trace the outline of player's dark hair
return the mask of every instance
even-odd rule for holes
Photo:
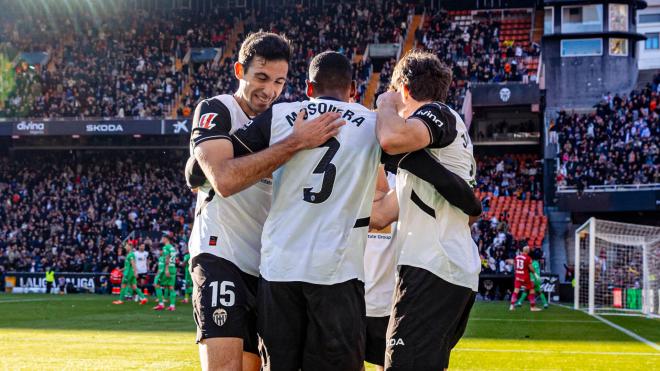
[[[259,57],[269,61],[277,61],[282,60],[289,63],[292,55],[292,48],[291,43],[286,36],[264,31],[259,31],[254,33],[250,33],[245,39],[241,45],[238,57],[238,62],[241,63],[246,71],[255,57]]]
[[[310,63],[308,74],[309,74],[309,79],[316,87],[320,91],[333,91],[346,89],[350,89],[353,75],[351,63],[347,57],[340,53],[332,51],[326,51],[315,56]]]
[[[428,52],[418,51],[411,51],[404,56],[396,65],[393,72],[390,85],[395,88],[401,85],[408,86],[412,98],[418,101],[434,101],[445,102],[447,97],[452,78],[452,73],[451,69],[441,62],[436,55]]]

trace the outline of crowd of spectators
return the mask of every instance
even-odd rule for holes
[[[491,192],[493,197],[510,196],[523,200],[528,197],[533,200],[541,200],[543,195],[541,178],[542,172],[542,162],[537,154],[507,154],[498,156],[490,156],[486,155],[477,157],[477,186],[474,188],[482,193],[482,204],[484,212],[488,212],[490,208]],[[482,218],[473,224],[471,228],[472,236],[479,249],[482,262],[482,272],[496,274],[511,274],[513,267],[513,259],[528,242],[524,239],[516,240],[510,230],[508,212],[504,211],[499,215],[493,215],[490,219]]]
[[[227,48],[227,38],[239,18],[243,20],[245,33],[262,29],[285,34],[290,37],[295,47],[288,84],[282,96],[283,100],[303,99],[308,60],[318,52],[330,49],[345,53],[349,58],[362,53],[369,42],[401,42],[413,8],[398,2],[375,3],[371,0],[351,4],[341,4],[331,7],[286,6],[253,11],[237,10],[231,12],[218,8],[201,14],[179,9],[150,11],[112,9],[107,12],[91,13],[92,9],[80,8],[75,15],[62,10],[40,14],[8,12],[3,18],[2,51],[7,54],[46,50],[51,57],[46,65],[21,63],[14,69],[16,89],[4,102],[3,116],[70,117],[136,117],[168,115],[178,108],[176,99],[186,84],[190,83],[190,94],[185,97],[181,114],[187,113],[200,98],[233,91],[236,85],[230,60],[184,64],[183,59],[192,48]],[[362,79],[361,92],[367,76]]]
[[[180,178],[187,154],[181,150],[145,151],[76,151],[56,153],[28,152],[12,157],[0,157],[0,270],[34,271],[39,272],[50,266],[56,271],[79,272],[108,272],[122,263],[124,254],[122,242],[128,238],[138,244],[144,243],[151,254],[150,268],[155,271],[154,263],[160,251],[159,241],[163,232],[171,233],[180,248],[185,247],[193,214],[194,196]]]
[[[515,240],[509,230],[508,221],[508,216],[504,214],[497,217],[493,217],[490,219],[483,218],[473,224],[471,228],[472,237],[477,245],[482,262],[482,272],[490,274],[512,274],[513,270],[513,260],[515,257],[526,244],[526,240]]]
[[[4,102],[3,115],[9,117],[21,116],[44,117],[161,117],[170,113],[176,105],[176,98],[185,84],[188,71],[179,63],[191,48],[200,46],[221,48],[225,46],[225,36],[233,25],[233,13],[217,9],[201,14],[183,10],[170,11],[156,10],[148,12],[135,9],[107,9],[77,8],[73,14],[59,7],[48,12],[34,12],[23,9],[8,10],[2,17],[3,26],[0,30],[0,52],[10,55],[22,52],[48,52],[49,59],[46,65],[19,63],[12,72],[17,83],[14,93]]]
[[[75,151],[52,154],[33,152],[22,153],[18,156],[0,158],[0,261],[0,270],[34,271],[39,272],[50,266],[57,271],[80,272],[108,272],[122,263],[123,256],[122,241],[128,238],[137,244],[145,244],[150,254],[149,271],[155,271],[154,265],[159,253],[161,232],[172,232],[183,254],[192,219],[194,196],[183,184],[178,169],[183,168],[185,153],[179,150],[114,151]],[[494,196],[541,197],[540,166],[533,155],[481,156],[478,161],[477,189],[486,195],[482,201],[486,212],[489,208],[489,191]],[[472,234],[482,256],[484,273],[506,274],[511,272],[512,259],[527,241],[514,239],[508,225],[508,214],[504,211],[501,215],[479,220],[472,227]]]
[[[417,47],[434,52],[452,69],[454,80],[450,88],[450,92],[447,103],[456,109],[460,108],[468,82],[493,82],[516,81],[526,82],[533,81],[534,75],[530,79],[524,62],[540,54],[540,46],[532,43],[530,47],[524,48],[518,43],[501,44],[500,34],[501,22],[501,12],[482,12],[479,18],[468,24],[459,24],[444,10],[440,10],[429,19],[428,27],[419,28],[416,32]]]
[[[605,94],[601,102],[596,105],[594,112],[587,114],[570,113],[562,111],[550,125],[550,140],[558,145],[559,168],[557,174],[557,186],[574,186],[581,190],[593,185],[615,185],[660,183],[660,108],[657,103],[660,98],[660,73],[640,91],[633,91],[627,96]]]
[[[246,33],[262,30],[286,34],[292,42],[294,49],[289,72],[289,80],[282,93],[279,101],[294,101],[307,99],[305,85],[308,64],[313,56],[325,50],[334,50],[344,54],[353,62],[358,91],[357,101],[362,102],[371,70],[371,61],[367,60],[354,61],[354,57],[363,53],[368,43],[401,42],[407,31],[408,20],[415,8],[398,1],[379,3],[368,1],[353,3],[343,3],[330,7],[284,6],[251,13],[244,19],[244,29]],[[237,83],[233,76],[232,61],[228,60],[224,63],[214,66],[209,63],[196,69],[192,79],[193,95],[184,97],[184,106],[193,109],[200,95],[206,97],[234,91]],[[243,38],[239,37],[237,43]]]
[[[199,98],[233,91],[236,85],[230,58],[197,63],[184,63],[184,58],[192,48],[228,48],[236,50],[236,45],[227,45],[228,38],[240,18],[243,22],[245,33],[262,29],[289,35],[295,47],[289,82],[280,99],[287,101],[303,99],[308,60],[316,53],[330,49],[344,53],[350,58],[363,53],[368,43],[403,42],[415,6],[400,0],[388,2],[362,1],[327,7],[280,6],[257,10],[213,8],[205,12],[177,9],[145,10],[112,8],[99,11],[90,7],[78,7],[41,12],[28,11],[20,7],[9,9],[0,17],[4,25],[0,29],[0,53],[15,56],[18,52],[46,51],[50,57],[46,65],[18,64],[14,69],[15,91],[3,101],[3,117],[141,117],[190,114]],[[427,27],[415,31],[418,46],[434,51],[453,69],[454,77],[448,103],[456,109],[461,103],[467,82],[527,81],[524,59],[539,54],[538,44],[525,49],[516,43],[500,46],[501,12],[483,13],[470,24],[458,24],[443,10],[431,16]],[[366,87],[366,77],[358,85],[362,100]],[[391,69],[388,62],[380,80],[387,80]],[[378,92],[385,90],[389,81],[381,81]]]
[[[528,198],[534,200],[541,200],[543,196],[542,189],[542,184],[543,164],[539,157],[532,154],[509,154],[500,156],[490,156],[486,155],[477,157],[477,185],[475,188],[483,193],[492,193],[494,197],[503,196],[509,196],[524,200]]]

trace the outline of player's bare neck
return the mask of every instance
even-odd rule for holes
[[[240,107],[246,115],[250,118],[252,118],[258,115],[259,113],[252,110],[247,102],[247,100],[243,98],[239,90],[233,94],[234,98],[239,105]]]
[[[349,102],[350,100],[350,95],[348,92],[344,92],[329,90],[331,91],[324,91],[314,92],[317,94],[314,94],[313,98],[326,97],[337,99],[344,102]]]

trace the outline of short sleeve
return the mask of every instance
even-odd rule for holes
[[[230,133],[232,125],[230,112],[226,106],[218,99],[211,98],[204,100],[197,105],[193,118],[193,122],[191,136],[191,145],[193,149],[202,142],[210,140],[221,139],[230,140]]]
[[[234,149],[234,156],[236,157],[263,150],[269,146],[272,122],[272,108],[270,108],[257,116],[243,127],[233,133],[231,137]]]
[[[404,153],[396,155],[390,155],[383,151],[382,150],[380,162],[383,164],[386,171],[396,174],[399,163],[408,153]]]
[[[453,142],[457,136],[456,123],[456,118],[451,110],[441,103],[434,102],[422,106],[409,117],[420,121],[425,124],[429,132],[431,139],[430,143],[426,148],[442,148],[447,146]]]

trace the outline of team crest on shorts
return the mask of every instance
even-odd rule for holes
[[[213,312],[213,319],[216,324],[220,327],[224,325],[227,319],[228,315],[227,311],[223,308],[220,308]]]
[[[209,241],[209,246],[215,246],[217,245],[217,241],[218,237],[216,236],[210,236]]]

